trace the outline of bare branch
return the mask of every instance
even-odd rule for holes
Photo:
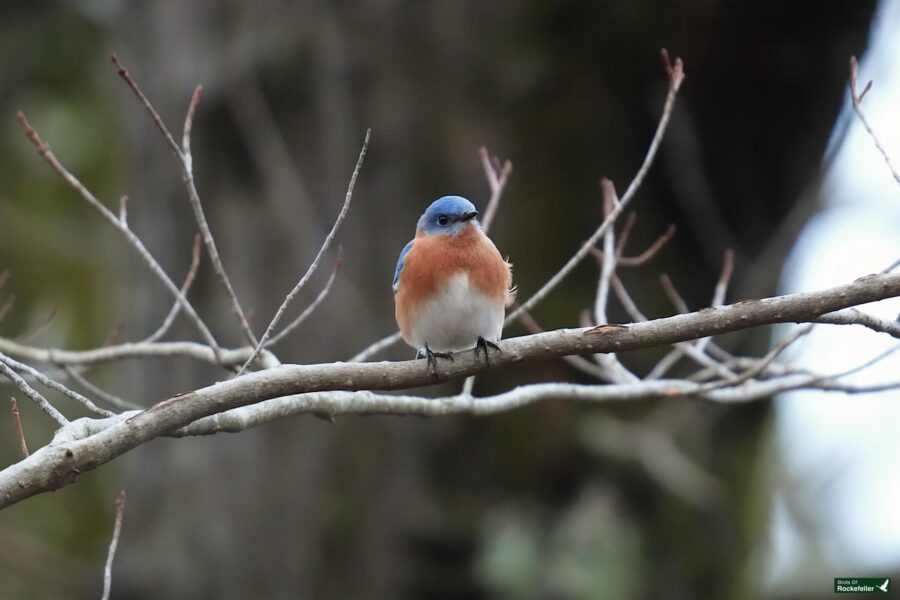
[[[241,325],[244,335],[250,343],[255,345],[257,341],[251,329],[231,283],[225,271],[213,237],[204,213],[199,195],[194,181],[190,148],[190,135],[194,112],[199,101],[202,86],[198,86],[193,93],[186,117],[183,138],[183,149],[179,146],[154,107],[114,54],[111,59],[118,69],[118,73],[145,108],[172,149],[178,161],[182,174],[182,178],[187,190],[190,202],[214,270],[223,286],[231,303],[232,310]]]
[[[83,184],[62,165],[28,122],[24,114],[20,110],[18,117],[28,137],[36,147],[39,153],[56,173],[85,200],[99,212],[109,222],[115,227],[138,252],[150,269],[179,302],[184,310],[194,322],[206,342],[217,354],[220,350],[219,345],[208,328],[189,302],[136,235],[86,188]]]
[[[351,358],[350,358],[348,362],[364,362],[371,357],[376,355],[383,350],[393,345],[402,339],[401,333],[399,331],[375,342],[362,350]]]
[[[70,422],[56,409],[51,405],[47,399],[33,388],[8,365],[4,361],[0,360],[0,375],[4,376],[8,379],[22,391],[24,395],[33,401],[49,416],[60,425],[65,425]]]
[[[855,56],[851,56],[850,61],[850,74],[849,83],[852,106],[860,121],[878,149],[896,182],[900,185],[900,174],[893,164],[890,156],[870,124],[862,107],[862,100],[865,95],[872,87],[872,81],[868,82],[861,94],[857,93],[858,64]]]
[[[199,233],[195,235],[192,248],[191,263],[188,272],[180,289],[181,294],[186,297],[189,290],[195,278],[199,266],[202,238]],[[142,341],[148,343],[156,342],[166,334],[174,322],[181,309],[181,304],[176,301],[171,308],[160,327],[153,333]]]
[[[185,119],[183,128],[182,151],[186,161],[188,169],[191,170],[192,166],[190,140],[194,114],[197,106],[199,102],[202,91],[202,85],[197,85],[193,93]]]
[[[220,349],[218,357],[209,346],[197,342],[185,341],[145,343],[132,342],[80,351],[40,348],[26,345],[4,338],[0,338],[0,352],[28,361],[59,365],[68,365],[85,366],[137,358],[182,356],[224,367],[236,367],[242,364],[254,349],[247,347],[236,349]],[[268,367],[279,363],[267,349],[259,355]]]
[[[102,595],[102,600],[108,600],[110,596],[112,577],[112,566],[116,551],[121,531],[126,501],[126,495],[124,490],[121,490],[116,500],[116,513],[112,537],[109,545],[107,558],[104,571],[104,583]]]
[[[734,253],[732,249],[727,249],[724,254],[722,270],[718,281],[715,290],[711,305],[713,308],[723,305],[730,280],[732,276],[734,267],[733,263]]]
[[[317,392],[408,389],[472,375],[488,370],[483,360],[472,350],[454,354],[455,361],[442,363],[439,374],[434,374],[419,361],[368,363],[335,363],[315,365],[284,365],[244,375],[157,403],[145,411],[103,420],[106,428],[83,439],[72,439],[68,434],[0,473],[0,509],[32,495],[71,483],[75,474],[91,470],[156,437],[172,434],[195,421],[214,414],[284,396]],[[741,302],[717,308],[624,326],[561,330],[500,341],[502,352],[492,359],[492,368],[503,368],[529,361],[550,359],[568,355],[633,350],[666,345],[767,324],[813,321],[823,314],[900,295],[900,274],[868,275],[853,282],[827,290]],[[376,403],[369,394],[320,395],[315,411],[326,414],[359,413],[419,414],[486,413],[512,409],[541,396],[548,388],[526,386],[510,396],[491,399],[462,397],[452,402],[385,396]],[[702,392],[702,384],[685,381],[643,381],[615,386],[577,386],[557,383],[554,392],[573,399],[627,399],[657,395],[676,396]],[[717,401],[750,401],[784,390],[812,386],[858,393],[871,387],[839,384],[832,378],[815,375],[790,375],[734,388],[719,389],[701,395]]]
[[[613,224],[635,195],[651,166],[668,124],[678,91],[684,78],[683,64],[680,58],[675,59],[674,67],[668,60],[668,54],[663,50],[664,61],[669,79],[668,91],[661,118],[642,164],[623,195],[619,203],[600,226],[568,262],[554,275],[530,298],[508,315],[505,322],[508,324],[516,320],[523,311],[530,310],[556,287],[584,258]]]
[[[615,271],[618,253],[616,251],[614,227],[609,227],[603,237],[603,257],[598,285],[595,300],[594,315],[595,323],[599,325],[608,323],[606,309],[610,286],[610,280]],[[607,219],[619,202],[614,185],[609,179],[603,178],[601,182],[603,201],[604,220]]]
[[[580,356],[563,356],[563,359],[573,367],[584,373],[602,381],[609,381],[609,373],[598,365]],[[525,311],[519,316],[519,321],[530,333],[542,333],[546,331],[534,318],[529,311]]]
[[[894,337],[900,339],[900,321],[883,319],[859,310],[855,308],[849,308],[844,310],[823,315],[816,319],[816,322],[821,323],[841,325],[861,325],[878,332],[885,333]]]
[[[23,456],[26,458],[30,455],[26,443],[24,432],[16,399],[11,396],[10,398],[11,408],[11,412],[17,436]]]
[[[781,341],[774,347],[761,359],[756,362],[753,366],[742,373],[736,379],[717,382],[709,384],[704,388],[704,391],[710,391],[724,387],[731,387],[739,385],[760,375],[766,370],[785,349],[795,342],[801,337],[807,335],[812,329],[814,325],[807,325],[798,329]]]
[[[900,259],[898,259],[890,265],[883,270],[882,273],[889,273],[896,269],[898,267],[900,267]]]
[[[481,147],[479,151],[483,167],[491,192],[491,196],[488,203],[481,220],[482,228],[486,233],[492,224],[508,179],[512,171],[512,165],[511,161],[507,160],[498,169],[499,161],[495,156],[492,162],[489,152],[485,147]]]
[[[62,367],[67,374],[71,378],[84,388],[97,397],[111,405],[123,409],[142,409],[140,405],[127,401],[105,391],[95,385],[88,380],[80,373],[78,369],[70,365],[62,365]]]
[[[318,295],[308,307],[279,333],[272,336],[265,345],[268,348],[276,344],[289,334],[306,320],[321,304],[326,299],[337,276],[342,266],[342,259],[343,249],[339,244],[335,261],[334,267],[325,285]]]
[[[124,195],[120,197],[119,206],[119,220],[122,224],[126,226],[128,225],[127,212],[127,208],[128,196]]]
[[[657,254],[672,238],[676,231],[675,225],[669,225],[666,231],[658,237],[650,247],[642,253],[633,257],[629,257],[621,256],[618,262],[621,266],[639,266],[645,264]]]
[[[28,365],[15,360],[1,353],[0,354],[0,362],[4,363],[8,366],[18,371],[27,373],[43,385],[50,389],[54,390],[79,403],[89,410],[97,414],[104,416],[113,416],[115,413],[97,407],[91,400],[60,383],[51,379],[39,371]]]
[[[661,286],[678,313],[683,315],[691,311],[678,291],[667,274],[663,273],[659,279]]]
[[[737,376],[727,368],[714,360],[698,349],[692,344],[686,342],[682,342],[677,344],[673,351],[686,355],[702,366],[709,367],[717,370],[720,376],[727,379],[733,379]],[[639,322],[648,322],[647,318],[639,309],[628,293],[621,281],[617,276],[613,276],[613,288],[618,298],[632,318]]]
[[[715,308],[721,306],[724,302],[730,280],[733,273],[733,261],[734,253],[732,249],[727,249],[724,254],[723,259],[723,264],[720,276],[716,285],[711,304],[711,307]],[[705,338],[697,341],[695,345],[697,349],[703,352],[710,341],[710,338]]]
[[[238,375],[242,374],[253,362],[265,346],[269,338],[285,312],[294,298],[303,288],[317,269],[322,258],[330,247],[337,232],[341,227],[350,205],[357,177],[361,168],[368,146],[372,129],[368,129],[355,167],[350,179],[344,202],[339,214],[331,230],[326,237],[318,253],[303,276],[288,294],[276,313],[251,355],[240,369]]]

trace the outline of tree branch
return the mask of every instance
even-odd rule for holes
[[[193,176],[190,137],[194,112],[199,101],[202,86],[197,86],[190,102],[185,121],[183,135],[183,148],[179,146],[152,104],[114,54],[111,59],[118,69],[118,73],[145,108],[172,149],[177,159],[193,211],[213,267],[231,303],[232,311],[239,322],[248,341],[255,345],[257,341],[251,329],[231,283],[226,273],[206,218]]]
[[[172,434],[204,417],[275,398],[313,392],[408,389],[485,372],[485,362],[472,351],[456,353],[454,362],[442,363],[439,375],[433,375],[421,361],[303,365],[284,365],[252,373],[165,400],[144,411],[110,419],[108,427],[79,440],[64,435],[20,462],[0,472],[0,509],[28,497],[72,483],[78,474],[91,470],[156,437]],[[502,352],[491,363],[496,368],[568,355],[626,351],[671,344],[768,324],[813,321],[825,313],[900,295],[900,274],[877,274],[827,290],[749,301],[625,326],[566,329],[501,341]],[[331,413],[449,414],[463,412],[488,413],[515,408],[549,392],[539,386],[527,386],[509,397],[497,396],[492,399],[461,397],[452,403],[421,398],[407,402],[396,400],[373,404],[371,395],[320,394],[315,411]],[[648,397],[652,395],[682,396],[702,392],[702,384],[685,381],[660,381],[610,386],[577,386],[555,383],[554,394],[565,388],[572,399]],[[748,401],[787,389],[823,383],[828,378],[816,375],[789,375],[782,378],[744,384],[749,388],[737,387],[708,391],[710,397],[723,401]],[[852,386],[833,384],[824,388],[857,391]]]

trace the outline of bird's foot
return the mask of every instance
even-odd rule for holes
[[[437,358],[443,358],[454,362],[454,358],[451,353],[441,352],[435,352],[430,349],[426,343],[424,350],[426,361],[426,370],[430,369],[433,375],[437,377]],[[418,351],[417,356],[421,356],[422,352]]]
[[[491,367],[489,352],[488,347],[490,347],[501,353],[503,352],[499,345],[495,342],[487,340],[479,335],[475,348],[476,356],[481,351],[483,351],[487,368]]]

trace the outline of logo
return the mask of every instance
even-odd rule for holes
[[[890,592],[891,588],[891,578],[834,578],[834,593],[873,593],[877,594]]]

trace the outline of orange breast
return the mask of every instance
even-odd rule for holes
[[[437,292],[450,276],[460,271],[466,271],[469,275],[471,285],[483,294],[505,305],[512,278],[510,266],[502,257],[492,241],[479,229],[474,226],[470,226],[457,235],[442,234],[436,235],[417,234],[414,244],[405,259],[395,299],[395,314],[402,334],[406,337],[419,305]]]

